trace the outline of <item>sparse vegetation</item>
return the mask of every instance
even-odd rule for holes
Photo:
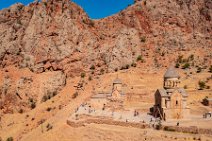
[[[202,69],[201,67],[198,67],[196,72],[199,73],[203,70]]]
[[[125,67],[125,69],[129,69],[130,65],[128,63]]]
[[[136,67],[137,65],[137,64],[133,62],[131,65],[132,67]]]
[[[50,107],[49,107],[46,109],[48,112],[51,111],[52,108]]]
[[[209,73],[210,71],[212,74],[212,64],[209,69]]]
[[[89,76],[88,80],[91,81],[92,80],[92,76]]]
[[[90,68],[91,70],[95,70],[95,66],[93,64]]]
[[[140,54],[137,58],[137,61],[141,61],[142,60],[142,56]]]
[[[13,137],[8,137],[6,141],[13,141]]]
[[[48,132],[50,130],[53,128],[53,127],[49,122],[46,127]]]
[[[130,65],[128,64],[126,65],[121,67],[121,70],[129,69]]]
[[[184,85],[184,89],[187,89],[189,87],[186,85]]]
[[[81,74],[81,78],[85,78],[86,75],[83,71]]]
[[[204,81],[199,81],[198,85],[199,83],[199,90],[203,90],[204,89],[206,85]]]
[[[103,67],[100,71],[100,74],[104,74],[104,70]]]
[[[190,64],[188,62],[186,63],[182,66],[182,69],[186,69],[190,67]]]
[[[178,63],[176,63],[175,68],[179,68],[180,66],[180,64]]]
[[[145,41],[146,43],[146,36],[145,38],[144,36],[140,38],[140,41],[144,43]]]
[[[72,95],[72,99],[74,99],[79,95],[78,92],[76,92]]]
[[[23,113],[23,109],[20,109],[18,112],[22,114]]]
[[[53,97],[57,95],[57,91],[52,91],[54,92],[47,91],[47,92],[42,98],[42,102],[45,102]]]
[[[36,107],[36,103],[33,98],[29,98],[29,102],[31,109],[34,109]]]

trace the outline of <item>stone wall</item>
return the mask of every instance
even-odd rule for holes
[[[164,126],[163,128],[162,126],[163,130],[167,131],[180,132],[186,133],[199,134],[207,134],[212,135],[212,129],[207,129],[199,128],[195,126],[185,127],[171,126]]]
[[[128,127],[132,127],[144,129],[145,128],[149,128],[149,126],[147,124],[143,123],[136,123],[130,122],[116,121],[108,119],[85,119],[87,120],[83,120],[77,121],[67,120],[67,124],[73,127],[77,127],[75,128],[79,127],[84,126],[87,124],[95,123],[96,124],[103,124],[114,125]]]

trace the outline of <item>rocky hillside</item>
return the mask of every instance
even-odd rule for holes
[[[40,101],[47,95],[54,95],[65,85],[66,77],[73,77],[78,76],[83,73],[90,75],[97,75],[122,69],[127,69],[131,66],[149,69],[156,69],[167,66],[174,61],[178,67],[188,68],[191,67],[199,67],[208,68],[212,63],[212,0],[150,0],[136,1],[135,4],[115,15],[99,20],[91,20],[85,12],[76,4],[67,0],[44,0],[41,2],[35,2],[25,6],[21,4],[16,4],[6,9],[0,10],[0,67],[3,75],[1,75],[1,97],[5,97],[5,95],[11,95],[11,97],[7,96],[8,100],[0,103],[2,107],[8,103],[16,103],[18,99],[24,99],[22,105],[30,103],[30,107],[33,108],[33,103]],[[29,68],[31,76],[27,77],[23,74],[19,73],[18,78],[7,73],[10,67],[14,67],[14,71],[21,71]],[[30,88],[35,86],[39,83],[38,89],[34,88],[37,93],[32,92]],[[47,81],[41,80],[43,76],[48,77]],[[50,85],[55,87],[45,87]],[[40,78],[38,82],[37,78]]]

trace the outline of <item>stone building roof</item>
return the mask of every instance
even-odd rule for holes
[[[113,84],[122,84],[122,83],[121,79],[117,78],[113,81]]]
[[[167,97],[171,96],[170,93],[165,89],[158,89],[159,92],[162,97]],[[176,91],[176,90],[181,94],[182,94],[183,97],[187,97],[188,95],[185,90],[184,88],[180,88],[176,89],[172,92],[171,93],[171,94],[175,92],[174,91]]]
[[[164,76],[164,78],[179,78],[180,76],[174,67],[169,67],[165,73]]]
[[[94,95],[90,98],[95,99],[106,99],[106,98],[111,96],[111,93],[99,93]]]

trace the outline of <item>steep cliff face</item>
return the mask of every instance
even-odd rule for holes
[[[6,9],[0,11],[0,67],[3,74],[0,79],[5,79],[6,84],[2,83],[2,90],[6,87],[13,86],[7,93],[10,93],[12,98],[7,99],[8,103],[12,102],[17,103],[18,101],[12,99],[21,97],[17,91],[16,84],[27,81],[28,83],[28,78],[22,80],[21,78],[10,81],[4,78],[9,74],[6,73],[8,67],[14,67],[20,71],[28,67],[33,76],[25,89],[19,92],[23,94],[26,93],[30,94],[24,100],[33,97],[40,102],[39,96],[43,96],[47,90],[42,90],[41,94],[35,94],[27,89],[32,86],[29,84],[35,85],[40,82],[33,83],[32,81],[41,75],[47,75],[49,70],[53,73],[61,72],[61,81],[54,85],[59,86],[49,92],[58,91],[65,85],[66,76],[73,77],[79,75],[83,72],[89,73],[91,75],[95,75],[127,68],[131,65],[134,66],[136,62],[138,67],[151,69],[156,68],[165,67],[174,62],[182,55],[186,58],[193,55],[192,66],[207,66],[212,64],[212,4],[211,0],[150,0],[138,1],[133,5],[115,15],[99,20],[91,20],[83,10],[83,9],[68,0],[44,0],[41,2],[35,2],[25,6],[21,4],[16,4]],[[24,77],[25,74],[21,74],[20,77]],[[2,105],[8,104],[5,101]],[[53,75],[53,79],[58,77]],[[39,85],[39,89],[44,87]],[[25,84],[20,83],[21,87]],[[1,97],[5,96],[2,92]]]
[[[100,20],[91,21],[82,9],[72,2],[59,0],[50,0],[41,2],[35,2],[26,7],[20,4],[14,5],[7,9],[0,11],[0,25],[1,31],[0,47],[1,68],[14,64],[18,67],[28,67],[34,72],[42,72],[46,70],[62,70],[70,76],[77,74],[82,71],[88,71],[91,64],[100,66],[108,71],[112,71],[116,68],[120,68],[125,65],[130,64],[135,61],[137,56],[141,54],[141,49],[146,50],[150,45],[150,48],[162,48],[170,50],[194,47],[210,47],[211,39],[212,21],[211,23],[212,4],[210,0],[189,0],[185,1],[177,0],[156,1],[150,0],[136,2],[134,5],[129,7],[125,10],[116,15]]]

